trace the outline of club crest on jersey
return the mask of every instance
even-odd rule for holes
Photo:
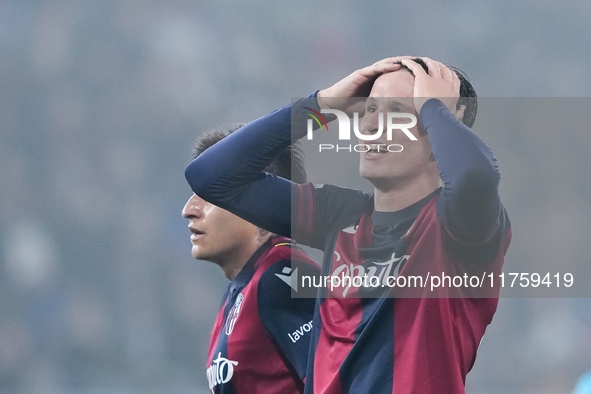
[[[225,331],[226,335],[230,335],[232,332],[240,311],[240,308],[244,298],[242,293],[240,293],[237,298],[236,301],[231,309],[228,314],[228,316],[226,322],[226,329]]]

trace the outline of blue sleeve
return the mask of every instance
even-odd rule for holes
[[[359,218],[365,213],[371,213],[373,196],[357,190],[331,185],[315,185],[309,183],[298,186],[299,196],[298,216],[294,218],[294,230],[293,238],[299,243],[323,250],[326,245],[327,238],[334,234],[334,229],[341,229],[358,222]]]
[[[291,203],[297,204],[298,193],[294,184],[288,180],[262,171],[275,158],[278,153],[292,142],[292,116],[305,116],[305,106],[319,110],[316,97],[312,99],[303,99],[247,124],[221,141],[209,148],[187,166],[185,176],[195,194],[206,200],[274,233],[289,237],[291,232]],[[293,130],[294,140],[305,136],[305,129]]]
[[[265,270],[258,282],[257,298],[260,321],[277,346],[281,349],[281,353],[295,370],[301,379],[305,377],[315,303],[315,297],[301,298],[292,297],[292,289],[290,282],[292,273],[297,272],[296,276],[308,275],[312,276],[318,275],[319,267],[301,262],[285,260],[274,264]]]
[[[492,152],[482,139],[455,117],[440,100],[430,99],[421,107],[420,120],[428,135],[433,153],[444,185],[437,203],[437,209],[439,220],[455,239],[468,243],[481,243],[492,237],[499,227],[500,219],[503,212],[498,191],[500,176],[496,160]]]

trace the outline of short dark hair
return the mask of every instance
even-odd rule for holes
[[[282,150],[276,158],[266,167],[264,171],[287,179],[300,184],[307,182],[307,176],[304,164],[304,155],[298,143],[295,143]],[[207,149],[245,125],[245,123],[239,123],[227,128],[216,128],[208,131],[199,136],[194,144],[192,158],[195,159]]]
[[[475,121],[478,106],[477,103],[477,95],[466,74],[461,70],[453,66],[445,65],[457,75],[461,83],[460,88],[460,97],[457,104],[457,108],[464,104],[465,108],[462,122],[469,127],[472,127]],[[429,73],[428,68],[424,61],[420,58],[413,58],[412,60],[421,66],[427,74]],[[410,72],[414,77],[414,73],[402,64],[402,68]]]

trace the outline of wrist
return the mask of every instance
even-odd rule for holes
[[[319,108],[324,109],[329,109],[332,108],[328,105],[327,98],[330,97],[329,92],[328,94],[327,89],[322,89],[324,90],[318,90],[315,94],[318,104]]]

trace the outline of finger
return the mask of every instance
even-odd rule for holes
[[[438,62],[435,61],[429,58],[424,57],[426,58],[421,58],[425,63],[427,66],[429,71],[429,75],[434,78],[441,78],[442,75],[441,72]]]
[[[461,85],[461,81],[455,72],[450,70],[452,74],[452,78],[454,89],[455,91],[459,92],[460,90]]]
[[[403,56],[398,56],[390,58],[387,58],[390,60],[396,63],[401,63],[399,62],[403,59],[412,59],[413,57],[414,56],[405,55]]]
[[[375,63],[359,70],[359,73],[366,78],[372,78],[377,76],[385,72],[395,71],[400,68],[400,65],[386,59]]]
[[[412,57],[408,56],[398,56],[396,57],[391,57],[387,58],[375,63],[373,66],[380,69],[399,69],[401,63],[399,62],[403,59],[409,59]]]
[[[376,79],[379,76],[383,74],[399,70],[401,68],[400,64],[389,64],[391,65],[371,66],[367,67],[363,69],[358,70],[357,73],[364,79],[368,81]]]
[[[385,65],[400,64],[401,59],[410,59],[413,57],[409,56],[397,56],[395,57],[390,57],[382,60],[375,63],[374,64],[373,66],[381,66]]]
[[[379,62],[381,63],[375,65],[373,70],[377,73],[381,73],[393,71],[397,70],[401,68],[401,66],[399,62],[392,61],[389,61],[385,62]]]
[[[383,59],[375,63],[388,62],[396,62],[402,59],[408,59],[413,57],[406,55],[399,55],[401,56],[390,57]]]
[[[443,79],[447,81],[453,81],[453,77],[455,74],[454,72],[442,63],[440,62],[435,62],[438,63],[441,73],[442,80]]]
[[[419,76],[426,76],[427,74],[421,65],[410,59],[402,59],[401,62],[402,64],[412,71],[412,72],[416,79]]]
[[[398,56],[396,57],[391,57],[383,59],[367,67],[360,69],[359,71],[362,76],[369,79],[373,78],[381,74],[398,70],[402,67],[400,61],[406,58],[410,58],[410,56]]]

